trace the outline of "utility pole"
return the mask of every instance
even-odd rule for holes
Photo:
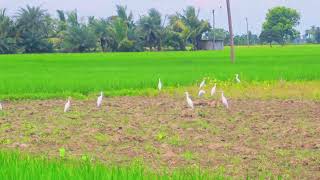
[[[246,20],[247,32],[247,44],[249,48],[250,45],[250,41],[249,30],[248,19],[246,16]]]
[[[211,11],[213,12],[213,27],[212,25],[213,29],[213,49],[215,50],[216,49],[215,44],[216,40],[215,42],[215,10]]]
[[[232,22],[231,11],[230,4],[230,0],[226,0],[227,5],[228,19],[229,28],[230,38],[230,46],[231,50],[230,48],[231,63],[234,63],[235,59],[234,50],[234,44],[233,33]]]

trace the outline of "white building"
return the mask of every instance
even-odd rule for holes
[[[224,41],[222,40],[215,40],[215,43],[213,43],[213,40],[201,40],[199,44],[200,49],[203,50],[223,50],[224,48]]]

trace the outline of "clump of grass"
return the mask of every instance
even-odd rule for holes
[[[5,138],[0,140],[0,145],[5,145],[10,144],[13,142],[9,139]]]
[[[64,159],[65,157],[65,151],[66,153],[65,148],[60,148],[59,150],[59,154],[60,158]]]
[[[158,132],[156,136],[156,140],[160,141],[164,140],[167,136],[167,134],[165,132],[161,131],[159,132]]]
[[[183,153],[182,156],[185,160],[189,160],[190,161],[196,159],[195,154],[194,153],[190,151],[187,151]]]
[[[176,135],[170,136],[168,139],[168,144],[178,147],[182,146],[188,143],[186,141],[182,141],[184,140],[177,134]]]
[[[109,140],[109,136],[105,134],[99,133],[98,133],[94,135],[94,139],[101,143],[107,143]]]

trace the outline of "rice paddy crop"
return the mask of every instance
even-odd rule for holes
[[[158,78],[161,78],[165,87],[179,87],[190,86],[200,82],[204,78],[225,82],[232,82],[236,73],[240,74],[241,81],[249,83],[253,82],[278,81],[281,79],[288,81],[318,81],[320,77],[320,46],[314,45],[307,45],[305,46],[263,47],[240,47],[236,49],[237,57],[235,65],[229,62],[229,50],[219,51],[175,52],[153,52],[131,53],[102,53],[80,54],[36,54],[4,55],[0,55],[0,99],[18,99],[27,98],[40,99],[65,97],[69,95],[77,97],[82,97],[94,92],[98,92],[102,90],[106,92],[113,92],[109,95],[117,95],[117,91],[124,95],[136,95],[148,89],[156,89]]]

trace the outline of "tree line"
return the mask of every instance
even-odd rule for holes
[[[199,10],[191,6],[186,7],[182,12],[178,12],[172,15],[163,17],[161,13],[156,9],[150,9],[147,14],[140,17],[135,22],[132,13],[128,11],[126,6],[116,5],[116,14],[107,18],[98,18],[91,16],[84,19],[79,16],[76,10],[67,12],[60,10],[56,10],[57,18],[51,16],[46,10],[36,6],[28,6],[19,9],[14,17],[7,16],[6,9],[0,9],[0,53],[37,53],[60,52],[124,52],[174,50],[196,50],[200,49],[199,42],[206,39],[213,39],[213,35],[217,39],[224,40],[225,44],[229,43],[228,31],[218,28],[213,31],[208,21],[198,18]],[[260,36],[253,34],[249,31],[249,40],[250,44],[275,43],[284,44],[298,37],[299,33],[293,28],[299,23],[300,17],[299,13],[292,9],[283,7],[277,7],[269,11]],[[310,31],[306,32],[306,37],[310,43],[319,43],[319,28],[313,27]],[[247,35],[235,35],[235,45],[241,45],[247,44]]]
[[[19,9],[17,15],[13,18],[7,16],[5,8],[0,11],[0,33],[0,53],[13,53],[17,52],[28,53],[51,52],[55,51],[62,52],[80,52],[101,51],[105,52],[126,51],[162,50],[164,48],[176,50],[184,50],[189,46],[196,51],[199,47],[199,42],[202,38],[203,33],[210,31],[210,24],[205,20],[198,18],[198,11],[193,7],[188,7],[181,13],[177,13],[168,17],[168,22],[165,24],[161,14],[157,9],[150,9],[147,14],[142,16],[135,23],[132,13],[127,11],[127,7],[118,5],[116,7],[116,15],[106,18],[88,17],[84,20],[79,17],[77,11],[65,12],[61,10],[57,10],[57,18],[54,18],[48,14],[46,10],[36,7],[29,6]]]

